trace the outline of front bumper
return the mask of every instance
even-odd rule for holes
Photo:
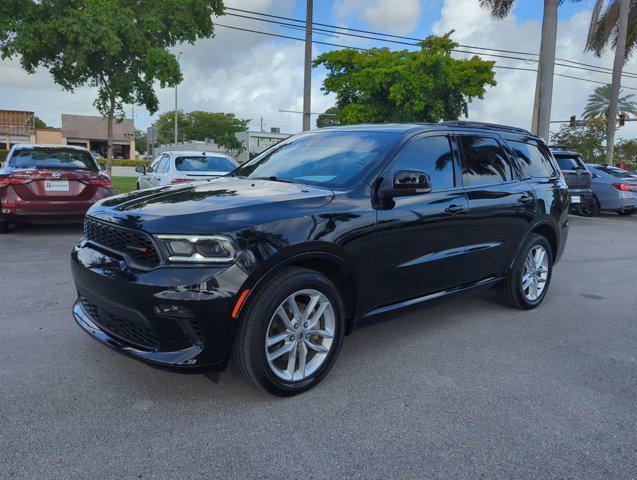
[[[221,370],[225,367],[236,329],[236,320],[231,318],[231,312],[246,275],[237,265],[222,267],[186,267],[164,266],[143,272],[130,269],[123,261],[81,243],[72,252],[72,273],[79,297],[72,310],[75,320],[84,331],[103,344],[124,354],[155,366],[178,371]]]

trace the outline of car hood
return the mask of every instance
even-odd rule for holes
[[[212,233],[237,230],[246,226],[261,223],[266,220],[302,215],[305,210],[309,212],[330,202],[334,196],[333,190],[304,185],[265,180],[255,180],[231,177],[219,177],[209,180],[156,188],[134,192],[105,199],[91,208],[87,214],[97,218],[154,233]]]

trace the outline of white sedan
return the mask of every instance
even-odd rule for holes
[[[225,154],[199,151],[171,151],[160,154],[148,167],[139,166],[135,170],[142,174],[139,178],[137,184],[138,189],[150,188],[159,186],[203,180],[218,176],[224,175],[236,168],[238,164],[235,160]]]

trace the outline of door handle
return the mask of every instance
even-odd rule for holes
[[[532,196],[526,195],[522,195],[517,201],[522,204],[526,204],[531,202],[534,201],[534,197]]]
[[[452,204],[453,205],[451,205],[445,209],[445,212],[453,214],[459,213],[465,210],[465,208],[464,206]]]

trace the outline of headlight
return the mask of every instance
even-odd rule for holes
[[[156,237],[167,253],[169,261],[174,262],[199,263],[227,263],[235,260],[237,256],[237,252],[231,239],[227,237],[219,235],[157,235]]]

